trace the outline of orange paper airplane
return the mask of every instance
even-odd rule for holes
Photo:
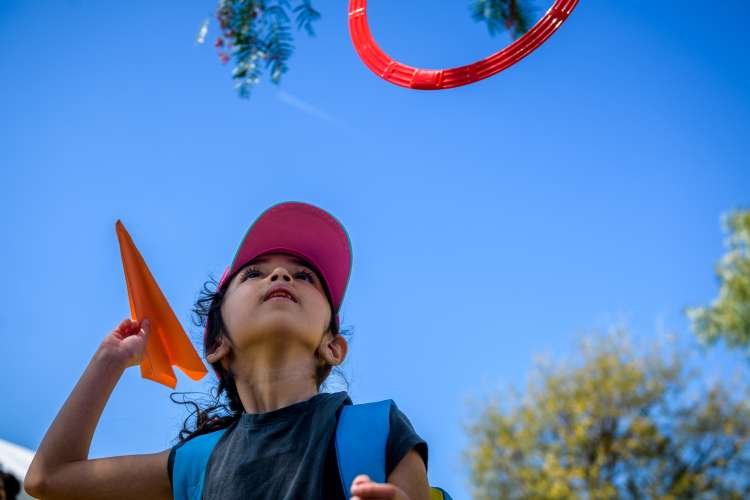
[[[171,365],[177,366],[193,380],[200,380],[208,371],[205,367],[147,266],[121,221],[117,219],[116,230],[120,247],[132,318],[135,322],[147,318],[151,325],[151,330],[140,366],[142,376],[168,386],[174,389],[176,385],[176,378]]]

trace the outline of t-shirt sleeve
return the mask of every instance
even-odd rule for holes
[[[170,481],[170,488],[173,492],[174,490],[173,478],[175,459],[177,449],[183,444],[181,443],[171,448],[168,458],[167,467],[168,476]]]
[[[172,447],[169,454],[167,464],[167,471],[170,482],[170,486],[172,491],[174,492],[174,478],[173,480],[176,457],[176,454],[179,448],[181,448],[188,441],[182,441]]]
[[[390,430],[387,442],[386,457],[386,477],[388,477],[398,464],[406,455],[412,449],[416,449],[423,461],[426,469],[428,462],[428,447],[426,442],[417,434],[408,418],[394,403],[391,407],[390,412]]]

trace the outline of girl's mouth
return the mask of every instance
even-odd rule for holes
[[[289,300],[296,303],[297,301],[296,297],[284,286],[275,286],[270,289],[264,297],[264,301],[275,299],[284,299]]]
[[[288,300],[294,302],[289,296],[278,294],[276,294],[266,299],[266,301],[277,300]]]

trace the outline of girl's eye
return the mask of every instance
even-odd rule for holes
[[[244,272],[243,277],[243,281],[247,279],[256,277],[260,276],[260,273],[257,269],[253,268],[249,268]]]
[[[314,276],[311,272],[304,270],[300,271],[296,274],[296,277],[301,277],[302,279],[306,279],[308,282],[313,283],[314,281]]]
[[[311,283],[314,283],[314,276],[312,272],[305,270],[300,270],[295,275],[296,278],[306,280]],[[261,276],[261,273],[258,269],[250,267],[243,274],[243,281],[248,279],[255,278]]]

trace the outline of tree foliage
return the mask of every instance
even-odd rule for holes
[[[731,389],[718,383],[706,388],[700,388],[698,374],[685,367],[685,354],[675,349],[655,348],[645,353],[636,352],[629,345],[627,335],[621,331],[585,342],[575,363],[546,363],[538,366],[523,398],[515,396],[488,404],[468,429],[471,443],[466,455],[471,469],[475,499],[502,499],[727,498],[750,498],[750,409],[747,386]]]
[[[220,0],[216,15],[221,31],[214,44],[220,59],[224,63],[234,60],[233,78],[240,96],[249,97],[251,88],[258,83],[264,70],[269,71],[271,82],[278,84],[283,74],[288,71],[288,62],[294,50],[294,39],[292,33],[292,23],[299,30],[305,30],[310,36],[314,35],[314,22],[320,19],[320,14],[312,5],[310,0],[301,0],[293,3],[289,0]],[[207,31],[208,22],[204,22],[198,40],[201,44]]]
[[[471,5],[471,15],[474,20],[486,23],[490,34],[493,35],[506,31],[510,32],[511,36],[516,39],[523,35],[533,26],[535,10],[530,1],[512,0],[474,0]]]
[[[322,17],[309,0],[220,0],[216,14],[221,32],[214,43],[219,57],[224,64],[234,60],[233,78],[240,97],[249,97],[251,88],[259,83],[264,70],[269,70],[272,83],[278,84],[283,74],[288,71],[288,62],[294,50],[293,24],[300,30],[306,31],[310,37],[314,35],[313,24]],[[490,33],[495,34],[507,30],[516,38],[528,30],[532,23],[531,0],[472,0],[471,10],[474,20],[486,22]],[[207,34],[209,20],[202,24],[197,41],[202,44]]]
[[[728,251],[721,259],[715,269],[720,288],[718,297],[709,306],[692,308],[686,311],[691,320],[693,329],[702,341],[712,344],[721,339],[730,347],[743,348],[750,358],[750,210],[737,210],[723,217],[722,224],[727,235],[725,242]]]

